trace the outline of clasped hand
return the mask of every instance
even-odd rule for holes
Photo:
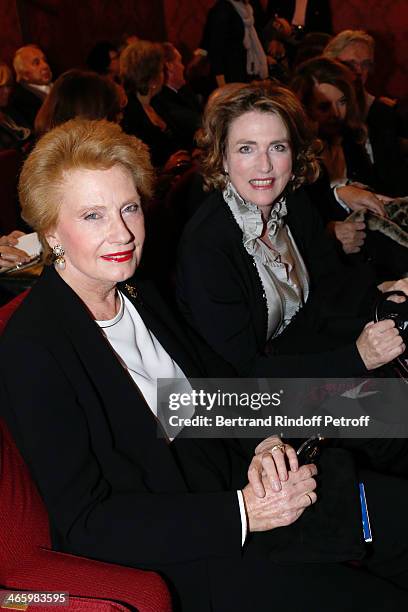
[[[316,484],[314,477],[317,473],[317,467],[312,464],[299,467],[296,452],[289,444],[285,444],[277,437],[273,436],[263,441],[257,448],[248,470],[248,483],[243,492],[249,527],[249,531],[263,531],[289,525],[298,519],[307,507],[315,503],[317,497],[315,492]]]

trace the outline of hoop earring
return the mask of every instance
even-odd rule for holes
[[[66,261],[64,257],[65,252],[63,247],[59,243],[52,248],[52,251],[55,259],[54,262],[55,267],[59,270],[64,270],[66,265]]]

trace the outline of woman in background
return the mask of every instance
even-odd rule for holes
[[[120,73],[128,98],[128,102],[122,122],[123,129],[128,133],[136,136],[148,145],[151,153],[153,165],[163,167],[173,153],[177,152],[180,148],[177,138],[177,134],[172,131],[165,121],[156,111],[151,104],[152,98],[160,92],[164,82],[164,56],[162,48],[159,44],[143,40],[138,40],[125,48],[121,53],[120,62]]]
[[[292,83],[292,88],[303,104],[323,144],[323,148],[320,154],[323,170],[321,178],[308,188],[311,199],[318,208],[321,215],[330,232],[336,237],[346,255],[362,252],[360,256],[354,259],[368,258],[373,262],[379,279],[402,276],[408,271],[408,253],[406,248],[400,246],[378,232],[365,232],[365,222],[346,219],[351,212],[366,209],[381,217],[386,216],[386,203],[392,199],[384,195],[378,195],[374,190],[380,186],[376,170],[371,161],[365,146],[367,131],[357,107],[352,72],[340,62],[321,56],[307,61],[297,67]]]

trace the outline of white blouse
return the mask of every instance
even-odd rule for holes
[[[113,319],[105,321],[96,321],[114,350],[122,364],[126,368],[143,395],[152,412],[157,416],[157,378],[172,378],[183,379],[188,384],[184,373],[175,361],[171,358],[151,331],[147,328],[135,307],[126,296],[119,292],[120,304],[119,311]]]

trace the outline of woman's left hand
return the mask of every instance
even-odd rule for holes
[[[290,471],[296,472],[299,466],[298,459],[295,449],[288,444],[282,442],[280,438],[276,436],[272,436],[267,438],[256,447],[254,456],[248,470],[248,479],[255,495],[262,498],[265,496],[265,489],[262,481],[263,477],[268,480],[272,489],[276,491],[280,491],[282,487],[281,483],[288,480],[288,462]]]
[[[365,189],[363,189],[355,185],[347,185],[345,186],[337,187],[337,193],[339,198],[353,211],[367,209],[381,216],[386,216],[386,211],[383,205],[393,199],[386,196],[379,195]]]

